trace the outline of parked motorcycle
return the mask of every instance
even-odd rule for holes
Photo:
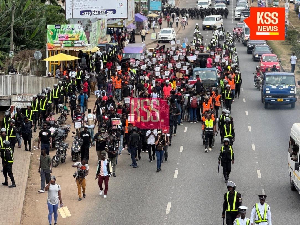
[[[57,149],[56,154],[53,156],[52,161],[52,165],[53,167],[57,167],[60,163],[64,163],[66,159],[66,155],[67,155],[66,153],[68,148],[68,144],[63,142],[60,142],[60,144]]]
[[[58,106],[59,108],[59,112],[62,114],[58,117],[57,121],[59,125],[65,124],[65,123],[67,119],[68,111],[67,107],[62,104],[59,104]]]
[[[71,152],[72,161],[74,162],[78,161],[78,160],[80,156],[82,141],[78,136],[71,136],[75,138],[74,139],[72,143]],[[75,132],[72,133],[75,134]]]

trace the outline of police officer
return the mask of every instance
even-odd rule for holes
[[[10,136],[6,135],[7,130],[5,128],[1,128],[0,144],[1,149],[1,153],[2,163],[3,161],[3,156],[5,147],[4,142],[5,141],[9,141],[9,137]]]
[[[17,141],[16,135],[17,129],[15,126],[15,121],[16,120],[12,119],[11,118],[10,125],[9,129],[7,129],[7,134],[9,137],[9,139],[11,146],[10,146],[13,152],[14,152],[15,145]]]
[[[33,112],[33,118],[34,132],[36,132],[38,119],[39,119],[39,99],[38,99],[36,94],[35,96],[34,94],[33,99],[31,103],[31,109]]]
[[[223,132],[224,138],[228,138],[230,141],[230,145],[233,145],[233,143],[235,140],[235,134],[233,124],[232,125],[231,120],[228,116],[227,118],[226,116],[225,121]]]
[[[51,94],[53,99],[53,112],[55,109],[56,114],[58,114],[58,107],[60,95],[60,87],[59,89],[58,84],[54,84],[54,87]]]
[[[266,203],[265,202],[267,195],[263,194],[259,195],[258,196],[260,200],[260,203],[256,203],[253,208],[251,212],[251,216],[250,221],[251,225],[255,224],[264,225],[272,225],[271,219],[271,215],[270,206]]]
[[[16,187],[15,181],[14,178],[12,171],[13,159],[13,152],[11,148],[10,147],[10,142],[8,141],[4,141],[4,143],[3,143],[5,148],[4,149],[2,161],[3,165],[3,173],[5,180],[5,182],[1,185],[8,186],[8,176],[10,177],[12,184],[8,187],[10,188]]]
[[[240,90],[242,82],[241,73],[238,71],[237,71],[235,76],[234,78],[236,86],[235,89],[236,90],[235,93],[235,98],[239,98],[240,94]]]
[[[224,141],[224,145],[221,147],[220,154],[218,159],[219,161],[219,165],[221,161],[221,165],[223,168],[223,173],[225,181],[225,183],[227,183],[229,178],[229,175],[231,171],[231,163],[234,164],[234,152],[232,146],[230,145],[230,141],[228,138],[224,138],[223,143]]]
[[[228,225],[232,225],[238,214],[238,208],[242,205],[242,201],[241,194],[236,191],[235,192],[236,187],[235,183],[231,181],[230,180],[227,184],[228,192],[224,194],[224,200],[223,207],[222,218],[225,218],[225,211],[226,213],[226,224]]]
[[[245,206],[241,206],[240,205],[239,210],[240,217],[235,219],[234,224],[235,225],[250,225],[250,219],[248,218],[246,218],[246,210],[249,209]]]
[[[41,96],[40,105],[39,103],[40,109],[40,124],[42,127],[43,122],[46,120],[47,104],[47,100],[44,93],[42,93]]]
[[[231,111],[231,106],[234,95],[233,97],[232,92],[230,89],[230,85],[228,84],[227,83],[226,88],[224,92],[225,100],[225,107],[229,110]]]
[[[81,159],[85,158],[87,161],[88,164],[89,156],[89,150],[91,142],[91,136],[89,132],[88,131],[88,126],[86,125],[85,124],[84,129],[80,134],[80,138],[83,140],[81,148]]]
[[[24,119],[24,123],[22,125],[21,130],[21,134],[23,138],[24,142],[25,150],[26,151],[31,151],[31,144],[32,132],[31,128],[32,130],[32,123],[33,122],[29,121],[28,117],[25,117]],[[27,146],[27,142],[29,146],[29,150],[28,150]]]
[[[213,140],[216,129],[215,125],[215,121],[211,118],[211,114],[208,114],[207,119],[206,119],[204,124],[205,138],[205,153],[209,152],[208,151],[208,146],[210,151],[212,150]]]
[[[7,109],[7,111],[5,111],[5,115],[3,120],[2,127],[6,128],[5,129],[9,128],[11,118],[10,117],[10,113]]]
[[[28,120],[32,122],[33,120],[33,112],[31,108],[31,106],[27,106],[27,108],[25,112],[25,116],[29,119]]]

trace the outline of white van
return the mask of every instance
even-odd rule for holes
[[[198,0],[197,7],[198,5],[198,9],[202,8],[205,9],[209,8],[211,4],[211,0]]]
[[[216,28],[218,29],[222,27],[223,25],[223,20],[221,15],[209,15],[211,16],[206,16],[203,21],[202,24],[202,28],[203,30],[208,29],[212,29]]]
[[[243,46],[247,46],[247,43],[250,38],[250,29],[245,23],[243,27],[242,38],[242,43],[245,45]]]
[[[288,154],[288,169],[290,180],[291,190],[295,191],[296,189],[300,195],[300,176],[299,165],[300,157],[299,153],[300,139],[300,123],[294,123],[291,129],[289,145]]]

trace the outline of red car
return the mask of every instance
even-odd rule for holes
[[[242,33],[243,31],[243,29],[244,23],[237,23],[233,30],[233,33]]]
[[[280,70],[280,62],[276,54],[263,54],[261,57],[259,65],[260,65],[260,70],[263,72],[275,71],[273,68],[274,65],[276,65],[276,71],[281,71]]]

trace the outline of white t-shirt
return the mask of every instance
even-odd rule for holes
[[[81,162],[77,162],[73,165],[76,166],[77,166],[78,170],[79,169],[83,166]],[[90,165],[86,164],[84,165],[86,170],[88,171],[89,170],[89,166]]]
[[[154,145],[155,143],[155,138],[157,135],[157,131],[155,128],[153,131],[153,134],[151,135],[150,136],[151,130],[149,130],[146,132],[146,136],[150,135],[147,140],[147,144],[149,144]]]
[[[96,117],[94,114],[88,114],[86,118],[85,116],[85,122],[87,123],[88,127],[88,128],[93,129],[95,127],[95,123]]]
[[[53,184],[50,184],[48,192],[48,203],[52,205],[57,205],[59,203],[59,199],[58,192],[59,191],[61,190],[60,185],[56,184],[52,185]]]
[[[297,57],[293,55],[292,55],[290,59],[291,59],[291,64],[296,64]]]

